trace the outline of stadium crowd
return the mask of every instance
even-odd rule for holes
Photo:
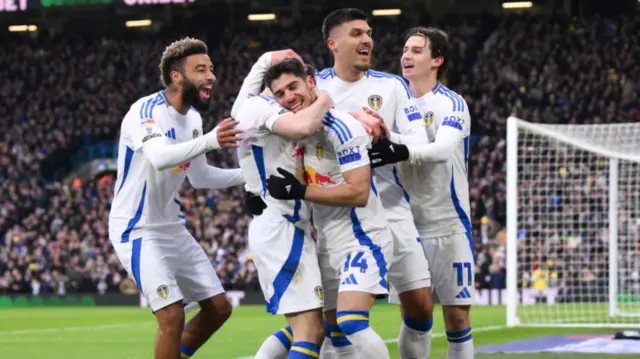
[[[144,34],[95,38],[64,34],[31,38],[20,36],[4,39],[0,52],[0,123],[4,129],[0,137],[0,293],[135,292],[135,286],[120,266],[108,239],[107,218],[114,185],[113,173],[88,180],[62,178],[73,169],[72,155],[103,140],[117,140],[120,122],[131,102],[158,89],[157,63],[164,47],[177,36]],[[435,24],[447,30],[453,44],[445,84],[465,97],[471,111],[473,139],[469,167],[473,232],[477,253],[477,288],[505,288],[504,226],[506,221],[505,164],[505,119],[512,113],[533,122],[562,123],[602,123],[640,121],[639,87],[640,81],[640,17],[636,14],[611,18],[572,19],[567,17],[540,18],[526,15],[466,17],[447,17]],[[198,191],[185,184],[181,194],[183,210],[190,230],[203,246],[227,289],[258,289],[257,277],[246,242],[247,225],[250,218],[241,205],[242,189]],[[216,68],[215,109],[204,116],[206,132],[227,115],[246,72],[263,51],[292,48],[320,69],[331,65],[330,56],[322,40],[318,23],[311,27],[254,29],[205,35]],[[374,20],[375,69],[398,73],[403,41],[401,34],[407,24],[386,20]],[[543,244],[543,238],[527,237],[526,242],[538,248],[525,265],[538,268],[553,251]],[[238,167],[234,153],[220,151],[208,154],[212,163],[220,167]]]

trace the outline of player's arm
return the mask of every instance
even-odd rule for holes
[[[271,65],[281,61],[286,58],[296,58],[300,61],[303,62],[299,55],[292,50],[288,49],[286,50],[276,51],[264,53],[256,62],[252,67],[249,73],[245,78],[231,110],[231,117],[236,119],[243,102],[248,98],[250,94],[257,94],[261,92],[264,75]]]
[[[208,133],[200,137],[178,144],[172,144],[162,133],[152,116],[149,118],[140,120],[136,125],[134,118],[130,120],[129,132],[132,134],[135,150],[141,149],[144,155],[155,169],[159,171],[171,168],[192,160],[197,157],[211,150],[236,147],[236,141],[241,138],[237,136],[241,131],[234,129],[237,122],[230,119],[223,120],[218,126]]]
[[[209,165],[207,162],[206,155],[203,154],[197,157],[191,162],[191,166],[187,169],[186,173],[192,186],[198,189],[221,189],[240,185],[246,183],[241,169],[224,169]]]
[[[275,115],[266,120],[266,125],[271,131],[280,136],[293,140],[301,140],[311,136],[320,129],[323,120],[328,110],[333,107],[333,101],[324,91],[316,90],[318,97],[316,101],[306,108],[294,114],[283,116]]]
[[[363,127],[358,122],[357,127],[353,125],[348,127],[348,131],[340,132],[339,136],[334,133],[327,136],[332,142],[336,151],[345,183],[334,187],[327,188],[307,186],[299,181],[296,176],[280,168],[277,169],[282,177],[272,175],[267,182],[268,190],[272,197],[285,200],[294,199],[303,199],[315,203],[332,206],[343,207],[365,207],[368,201],[370,190],[371,170],[367,150],[370,141]]]
[[[408,98],[403,89],[399,89],[396,93],[397,102],[396,103],[396,109],[394,118],[395,128],[391,133],[389,138],[392,142],[406,145],[408,146],[425,144],[429,142],[423,118],[418,105],[414,99]]]
[[[408,146],[409,154],[409,162],[414,163],[441,162],[448,161],[455,153],[456,148],[464,141],[464,138],[470,134],[470,114],[464,105],[465,110],[461,111],[452,111],[439,118],[439,114],[435,114],[434,121],[439,121],[440,125],[436,134],[434,142]]]

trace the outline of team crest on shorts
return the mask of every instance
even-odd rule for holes
[[[316,156],[318,159],[322,159],[324,155],[324,147],[322,143],[317,143],[315,146],[315,152]]]
[[[163,298],[167,298],[169,294],[169,291],[167,286],[165,285],[160,285],[157,289],[156,291],[159,296]]]
[[[382,97],[379,95],[371,95],[368,99],[368,103],[371,108],[376,111],[380,109],[382,105],[383,101]]]
[[[199,133],[198,129],[194,129],[192,132],[192,138],[195,139],[199,137]]]
[[[434,113],[431,111],[429,111],[424,115],[423,120],[425,127],[429,127],[432,125],[434,117]]]
[[[323,288],[321,286],[317,286],[314,288],[314,292],[318,299],[323,300],[324,300]]]

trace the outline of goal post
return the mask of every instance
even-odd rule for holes
[[[543,326],[640,328],[640,123],[579,125],[535,124],[510,116],[507,120],[506,148],[507,152],[506,186],[507,190],[507,326]]]

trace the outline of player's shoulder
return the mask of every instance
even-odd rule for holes
[[[461,112],[465,112],[467,109],[467,104],[463,97],[459,94],[440,83],[439,82],[433,90],[434,98],[436,106],[440,109],[448,111]]]
[[[316,81],[324,81],[333,79],[335,76],[335,72],[333,68],[326,68],[324,69],[315,71],[315,77]]]
[[[275,104],[277,103],[275,99],[275,97],[262,94],[249,93],[248,96],[247,94],[248,98],[246,101],[252,101],[248,103],[265,103],[270,105]]]
[[[140,98],[131,105],[122,122],[141,121],[154,119],[158,113],[158,109],[161,109],[167,101],[162,91],[159,91]]]
[[[400,76],[395,74],[370,69],[367,72],[367,76],[370,81],[374,81],[381,84],[386,87],[396,88],[402,91],[408,97],[406,98],[411,98],[411,93],[410,88],[406,80]]]
[[[349,112],[333,109],[327,112],[323,120],[323,124],[327,132],[333,134],[342,144],[359,137],[364,137],[369,138],[361,123],[354,118]]]

